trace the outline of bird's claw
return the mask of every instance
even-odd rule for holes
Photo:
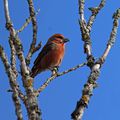
[[[59,66],[55,66],[52,71],[52,76],[57,75],[59,68]]]

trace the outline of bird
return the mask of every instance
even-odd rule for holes
[[[34,62],[34,64],[31,70],[30,76],[33,78],[42,72],[47,70],[56,71],[55,73],[57,72],[60,65],[63,59],[65,51],[65,42],[66,44],[69,40],[70,39],[66,38],[61,34],[57,33],[57,34],[52,35],[48,40],[44,47],[43,47],[41,51],[38,55]]]

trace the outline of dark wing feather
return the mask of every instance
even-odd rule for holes
[[[35,77],[38,73],[40,73],[41,68],[39,68],[40,63],[42,58],[48,54],[52,49],[54,49],[56,45],[53,43],[52,42],[48,42],[43,48],[39,54],[38,55],[38,56],[34,62],[34,66],[32,68],[31,73],[31,77]],[[42,72],[42,71],[41,70],[41,72]]]
[[[40,63],[41,59],[45,56],[47,55],[45,54],[47,54],[54,48],[52,47],[56,45],[55,44],[51,42],[50,42],[46,44],[38,55],[38,56],[34,62],[34,65]]]

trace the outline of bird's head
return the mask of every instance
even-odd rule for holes
[[[64,37],[62,34],[54,34],[54,35],[50,37],[48,41],[50,42],[54,42],[58,44],[66,44],[64,43],[69,42],[69,39]]]

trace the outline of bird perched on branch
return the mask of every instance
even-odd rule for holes
[[[69,41],[67,38],[66,38],[61,34],[55,34],[49,38],[46,44],[43,48],[34,62],[34,65],[31,70],[31,77],[33,77],[33,78],[38,74],[46,70],[51,70],[53,73],[53,71],[57,71],[64,56],[65,48],[65,43]]]

